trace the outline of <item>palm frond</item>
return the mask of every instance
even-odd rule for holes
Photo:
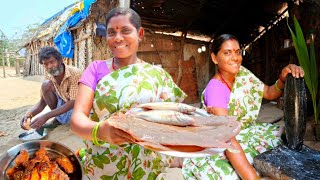
[[[300,65],[304,70],[305,74],[304,76],[305,82],[309,91],[311,95],[312,100],[315,119],[316,125],[318,122],[318,117],[320,109],[320,99],[318,103],[317,104],[317,99],[316,99],[318,91],[318,73],[315,50],[313,38],[310,38],[310,47],[308,52],[308,49],[307,44],[305,40],[303,32],[299,23],[296,18],[295,16],[293,19],[295,32],[294,33],[290,26],[287,17],[287,23],[292,39],[298,60]]]

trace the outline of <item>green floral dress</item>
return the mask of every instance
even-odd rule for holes
[[[131,65],[122,68],[107,75],[98,82],[94,96],[93,108],[91,118],[94,121],[101,121],[105,120],[113,113],[119,111],[124,111],[139,104],[144,103],[165,101],[176,102],[182,102],[186,95],[173,81],[170,75],[160,67],[154,66],[147,63],[141,63],[139,64]],[[160,172],[171,164],[172,158],[146,149],[139,145],[133,144],[126,144],[120,147],[105,142],[102,146],[97,146],[93,145],[92,141],[84,141],[85,145],[85,149],[82,161],[86,177],[93,180],[100,179],[106,180],[109,179],[155,179]]]
[[[253,162],[253,158],[257,155],[273,148],[281,144],[279,129],[279,127],[268,123],[259,123],[255,122],[258,116],[263,96],[264,84],[255,75],[245,68],[241,66],[240,70],[235,80],[228,105],[228,109],[229,115],[237,116],[238,121],[240,121],[242,125],[241,132],[235,137],[238,141],[243,149],[248,160],[252,164]],[[227,159],[224,153],[221,153],[210,157],[202,158],[185,159],[183,164],[182,171],[184,178],[188,180],[195,179],[236,179],[240,179],[239,177]]]

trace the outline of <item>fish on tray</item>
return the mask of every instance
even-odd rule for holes
[[[202,125],[205,123],[201,123],[201,126],[185,126],[185,127],[163,124],[151,122],[135,116],[129,116],[121,118],[114,118],[112,115],[108,120],[111,126],[122,130],[128,133],[135,139],[137,144],[143,145],[150,149],[157,150],[161,150],[165,151],[174,149],[182,151],[186,147],[190,149],[187,151],[198,151],[204,148],[227,148],[231,150],[235,148],[229,144],[230,139],[237,135],[240,130],[240,123],[234,118],[229,118],[217,117],[220,119],[218,123],[214,124],[206,125]],[[214,122],[217,116],[212,116],[210,117],[206,117],[208,121]]]
[[[149,109],[158,110],[170,110],[177,111],[183,113],[188,113],[195,112],[196,110],[196,108],[192,106],[183,103],[167,102],[152,102],[154,103],[150,103],[140,104],[138,107]]]
[[[164,124],[179,126],[187,126],[192,125],[194,124],[194,120],[192,117],[177,111],[171,110],[148,110],[150,111],[145,111],[139,112],[133,115],[134,116],[152,122]]]

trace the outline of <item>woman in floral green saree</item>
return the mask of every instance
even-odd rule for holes
[[[155,179],[165,168],[170,166],[172,158],[146,149],[139,145],[134,144],[130,144],[131,138],[127,133],[112,127],[107,120],[111,115],[119,111],[125,111],[140,104],[144,103],[165,101],[176,102],[182,102],[186,95],[173,81],[171,77],[166,71],[159,67],[146,63],[137,57],[137,51],[139,43],[142,39],[144,32],[142,28],[139,15],[131,9],[117,8],[110,11],[106,21],[107,27],[107,35],[108,45],[115,57],[111,59],[102,61],[97,60],[90,64],[83,74],[80,80],[78,96],[75,103],[74,111],[71,121],[71,130],[84,139],[85,149],[81,153],[85,175],[90,179]]]
[[[262,100],[264,98],[271,100],[280,96],[282,92],[287,74],[291,72],[294,77],[303,77],[304,73],[301,67],[291,64],[285,67],[281,72],[280,78],[271,86],[267,86],[262,82],[252,73],[241,65],[242,61],[242,55],[239,43],[235,36],[228,34],[223,34],[213,41],[211,48],[211,56],[213,61],[218,67],[218,73],[211,79],[206,88],[203,95],[203,103],[209,113],[216,115],[230,115],[237,116],[238,121],[242,124],[241,132],[230,142],[241,152],[233,153],[228,150],[224,153],[218,154],[210,157],[204,158],[185,159],[183,164],[182,171],[185,179],[257,179],[259,178],[251,164],[253,163],[253,158],[257,155],[273,148],[281,143],[280,137],[281,133],[276,125],[265,123],[259,123],[255,122],[258,116]]]

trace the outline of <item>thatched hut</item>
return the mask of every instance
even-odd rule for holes
[[[207,49],[204,53],[198,53],[198,48],[204,46],[208,49],[207,41],[203,41],[188,39],[182,42],[180,37],[156,33],[151,29],[147,28],[144,40],[140,45],[139,50],[139,57],[150,63],[160,65],[165,69],[173,76],[174,80],[179,81],[182,89],[189,95],[187,102],[197,102],[199,98],[199,93],[205,86],[205,82],[209,76],[209,54]],[[89,16],[85,19],[81,21],[75,26],[69,29],[73,37],[74,49],[73,58],[64,58],[65,62],[84,70],[92,60],[111,58],[111,55],[107,47],[106,38],[98,34],[97,25],[104,24],[106,14],[114,7],[119,6],[116,1],[97,0],[91,7]],[[38,62],[38,50],[45,45],[54,46],[54,38],[65,20],[65,15],[78,5],[75,4],[64,9],[64,11],[58,14],[50,20],[42,25],[35,37],[25,45],[27,52],[24,68],[24,75],[41,75],[45,72],[43,68]],[[181,68],[184,71],[181,73]]]

